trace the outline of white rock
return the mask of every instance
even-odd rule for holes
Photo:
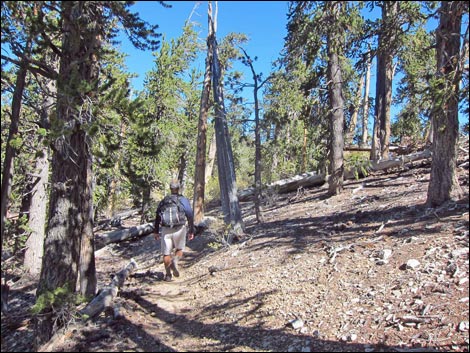
[[[469,252],[469,248],[461,248],[459,249],[453,250],[451,254],[453,258],[457,258],[461,256],[461,255],[468,254]]]
[[[392,252],[392,250],[390,249],[383,249],[380,253],[380,257],[382,260],[386,260],[391,256]]]
[[[463,321],[459,323],[458,330],[462,332],[467,331],[469,331],[469,321]]]
[[[418,267],[419,265],[420,267],[420,262],[418,260],[414,259],[409,259],[411,260],[408,260],[406,264],[406,268],[410,269],[414,269]]]
[[[289,324],[293,329],[297,329],[302,328],[304,324],[302,320],[298,319],[295,319],[291,321],[290,320]]]

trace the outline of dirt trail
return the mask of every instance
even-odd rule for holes
[[[126,281],[115,302],[122,317],[117,318],[111,308],[96,318],[70,331],[49,346],[49,351],[87,351],[91,352],[136,351],[220,351],[355,352],[359,351],[422,352],[450,351],[461,352],[469,350],[469,253],[468,168],[458,171],[465,198],[432,210],[424,206],[429,178],[429,163],[421,162],[410,168],[375,174],[360,180],[346,182],[343,195],[327,198],[325,188],[308,189],[302,195],[292,194],[283,195],[264,207],[265,223],[255,225],[252,204],[243,202],[243,213],[248,235],[244,242],[225,247],[214,241],[214,234],[222,235],[221,230],[211,230],[190,242],[180,267],[181,277],[164,283],[159,244],[151,234],[139,239],[110,244],[96,252],[96,262],[100,286],[109,283],[111,275],[119,271],[133,258],[140,266]],[[20,319],[2,317],[2,351],[31,351],[33,330],[29,316]],[[11,307],[22,314],[32,304],[34,285],[28,290],[13,286]],[[123,225],[132,227],[137,220],[129,220]],[[217,216],[216,208],[207,215]]]

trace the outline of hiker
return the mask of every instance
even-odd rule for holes
[[[193,212],[189,200],[185,197],[179,194],[180,186],[179,181],[171,181],[170,187],[171,194],[166,196],[159,204],[157,208],[154,229],[154,236],[156,240],[161,239],[161,251],[163,255],[163,261],[165,269],[164,281],[172,281],[172,276],[179,277],[178,263],[181,259],[186,245],[186,235],[189,242],[194,238],[194,223]],[[188,222],[188,229],[186,225],[186,219]],[[173,249],[176,250],[172,257]]]

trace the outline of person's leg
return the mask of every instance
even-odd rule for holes
[[[172,269],[174,277],[179,277],[180,273],[179,274],[178,263],[180,261],[183,256],[183,252],[185,247],[186,239],[186,226],[183,226],[181,229],[176,232],[173,238],[174,239],[175,249],[176,247],[175,255],[171,263],[171,271]]]
[[[172,234],[165,228],[162,229],[161,244],[161,251],[163,255],[163,261],[165,269],[165,273],[164,278],[165,281],[171,281],[172,277],[171,270],[171,264],[172,260],[171,253],[173,246]]]
[[[165,280],[171,280],[172,275],[171,272],[171,268],[172,260],[171,255],[164,255],[163,259],[165,270]]]
[[[180,273],[179,274],[178,264],[183,255],[183,251],[180,249],[176,249],[175,255],[172,260],[171,263],[171,270],[173,271],[173,275],[176,277],[179,277]]]

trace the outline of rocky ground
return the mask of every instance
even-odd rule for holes
[[[469,351],[469,244],[468,165],[458,171],[465,198],[432,210],[424,206],[429,180],[430,161],[419,161],[406,168],[376,173],[363,179],[346,181],[344,193],[328,199],[324,188],[307,189],[300,193],[280,195],[264,207],[265,223],[256,225],[252,203],[242,203],[247,236],[243,241],[229,246],[222,244],[223,226],[220,221],[214,221],[209,229],[190,243],[181,266],[181,277],[164,283],[159,244],[151,235],[105,246],[95,252],[100,285],[110,284],[111,276],[134,259],[139,266],[127,279],[114,303],[116,310],[110,309],[84,324],[71,322],[69,330],[40,349],[44,351],[86,351],[90,352],[151,351],[337,352],[384,351],[400,352]],[[11,285],[10,313],[2,316],[1,351],[33,351],[33,329],[28,311],[34,299],[34,284],[20,280]],[[219,215],[216,207],[206,214],[216,220]],[[136,225],[137,220],[127,220],[124,226]]]

